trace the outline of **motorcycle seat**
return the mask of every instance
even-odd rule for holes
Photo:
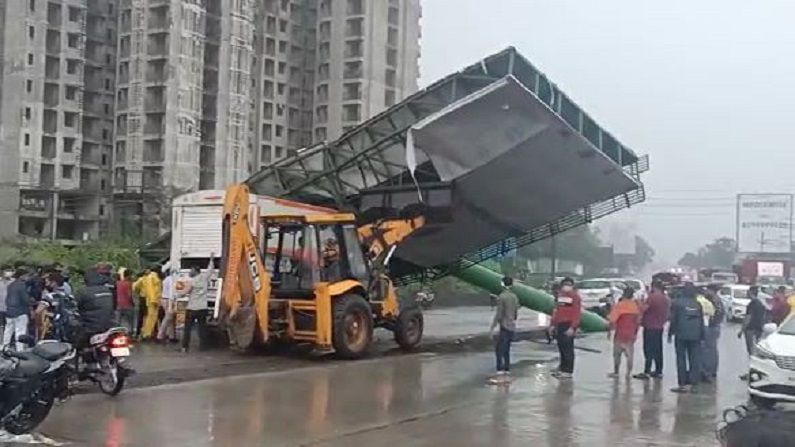
[[[49,361],[55,361],[69,353],[72,349],[71,344],[54,341],[48,341],[39,343],[33,347],[32,352],[39,357]]]
[[[41,374],[49,368],[50,364],[49,362],[31,352],[24,352],[20,353],[16,353],[15,357],[19,360],[15,368],[10,375],[17,378],[23,378],[35,376]]]

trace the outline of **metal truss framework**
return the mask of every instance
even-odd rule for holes
[[[254,193],[279,197],[333,204],[340,208],[355,206],[358,192],[370,188],[400,185],[411,182],[405,163],[406,133],[415,123],[453,103],[507,76],[513,76],[573,129],[638,181],[638,189],[570,213],[559,219],[536,228],[521,237],[512,237],[466,256],[465,261],[478,263],[527,244],[535,242],[639,203],[646,199],[639,175],[648,170],[648,158],[638,156],[601,127],[542,73],[514,49],[510,47],[442,79],[349,131],[336,141],[302,149],[292,156],[281,160],[253,175],[246,182]],[[419,182],[439,182],[439,177],[429,162],[418,166],[416,176]],[[425,274],[440,275],[464,264],[441,267]]]

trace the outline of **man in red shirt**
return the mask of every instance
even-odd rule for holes
[[[613,342],[614,371],[608,376],[616,379],[619,375],[622,354],[627,357],[627,365],[626,378],[630,379],[633,366],[634,356],[634,345],[639,327],[640,323],[640,309],[634,299],[634,289],[628,286],[624,291],[620,299],[612,309],[608,317],[610,325],[608,331],[608,339],[611,339],[611,331],[614,331]]]
[[[786,287],[780,286],[773,295],[773,301],[771,311],[771,319],[775,324],[780,325],[787,317],[790,313],[790,308],[787,297],[786,291]]]
[[[574,347],[574,337],[579,326],[582,310],[581,299],[575,288],[573,279],[567,277],[562,280],[559,291],[556,296],[555,305],[551,319],[550,330],[554,333],[560,354],[560,361],[559,370],[552,375],[561,379],[570,379],[573,373],[575,356]]]
[[[658,379],[662,378],[663,364],[663,334],[665,325],[669,318],[671,303],[665,292],[664,286],[659,282],[652,282],[652,291],[649,296],[641,306],[642,313],[641,324],[643,328],[643,347],[645,362],[644,372],[633,376],[639,379],[653,378]],[[654,364],[654,372],[651,371]]]
[[[126,327],[131,335],[134,328],[134,323],[135,319],[134,312],[134,306],[132,298],[132,287],[126,269],[122,268],[118,272],[116,284],[116,317],[117,323],[124,327]]]

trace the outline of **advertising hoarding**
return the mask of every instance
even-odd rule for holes
[[[737,241],[738,251],[742,253],[789,253],[791,250],[793,198],[792,194],[739,194],[737,198]]]

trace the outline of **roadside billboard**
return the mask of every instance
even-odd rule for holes
[[[737,245],[739,253],[787,253],[791,251],[792,232],[793,194],[739,194],[737,198]]]

